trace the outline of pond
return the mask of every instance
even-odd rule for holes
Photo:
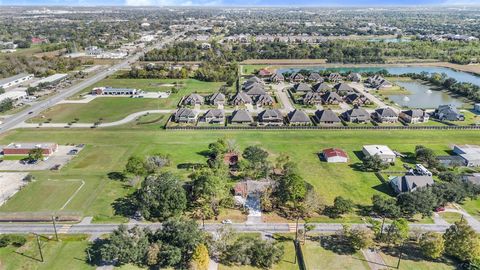
[[[294,72],[298,71],[302,69],[315,71],[330,70],[343,73],[350,72],[357,72],[361,73],[368,72],[377,72],[384,69],[390,73],[394,75],[399,75],[407,73],[419,73],[423,72],[434,73],[445,73],[449,77],[455,78],[459,82],[467,82],[475,84],[480,86],[480,77],[470,73],[455,70],[448,68],[443,67],[421,66],[389,67],[391,66],[385,67],[380,66],[376,67],[351,67],[329,68],[317,66],[301,67],[283,68],[276,70],[279,72]]]
[[[407,95],[388,95],[388,98],[400,106],[405,106],[410,108],[414,108],[431,109],[436,108],[440,105],[447,104],[451,104],[459,108],[466,104],[461,98],[456,98],[450,95],[446,91],[432,90],[432,86],[427,85],[422,83],[418,81],[395,81],[394,83],[407,89],[411,94]]]

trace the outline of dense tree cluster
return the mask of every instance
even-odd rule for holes
[[[214,43],[211,49],[205,50],[199,44],[192,42],[180,42],[163,49],[159,49],[148,52],[143,60],[150,61],[208,61],[219,58],[228,61],[242,61],[248,59],[326,59],[331,63],[384,63],[390,58],[438,59],[436,60],[465,64],[480,58],[480,47],[478,42],[458,42],[454,41],[444,42],[436,42],[415,40],[410,42],[375,42],[363,40],[328,40],[318,44],[309,44],[305,43],[295,44],[288,44],[280,41],[258,42],[253,42],[246,44],[232,43],[224,44]]]

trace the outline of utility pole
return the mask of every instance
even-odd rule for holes
[[[39,236],[38,234],[35,234],[38,247],[41,259],[41,262],[44,262],[44,260],[41,246]]]
[[[54,216],[52,216],[53,227],[54,229],[56,240],[57,241],[59,240],[58,237],[56,225],[56,217]]]
[[[402,243],[402,245],[400,249],[399,259],[397,265],[397,267],[395,268],[399,269],[400,263],[402,258],[403,252],[404,247],[405,243]]]

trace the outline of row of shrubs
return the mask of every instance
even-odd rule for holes
[[[23,246],[26,242],[27,240],[25,236],[21,235],[2,235],[0,238],[0,248],[6,247],[10,245],[17,247],[19,247]]]

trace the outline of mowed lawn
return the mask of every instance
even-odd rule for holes
[[[310,270],[331,269],[338,269],[361,270],[366,270],[370,269],[365,261],[363,254],[359,252],[352,254],[343,254],[337,253],[331,250],[326,249],[320,245],[320,241],[313,241],[307,240],[305,244],[302,247],[303,254],[305,260],[306,268]]]
[[[122,119],[128,115],[137,112],[147,110],[170,109],[175,109],[182,97],[194,92],[205,94],[205,95],[216,92],[225,83],[217,82],[204,82],[192,79],[177,80],[169,79],[162,80],[148,79],[106,79],[96,84],[96,86],[109,86],[116,87],[133,88],[151,91],[171,91],[172,88],[171,84],[177,83],[179,90],[177,93],[172,93],[168,98],[163,99],[117,97],[99,97],[87,103],[81,104],[60,104],[46,110],[28,121],[36,123],[48,121],[55,123],[66,123],[78,120],[77,122],[86,123],[93,123],[98,121],[105,122],[110,122]],[[92,86],[84,91],[87,92],[91,91]]]
[[[50,240],[44,238],[40,238],[44,258],[44,262],[40,262],[40,256],[36,241],[33,235],[29,235],[27,243],[23,246],[18,248],[11,246],[0,248],[0,258],[1,264],[0,268],[5,270],[30,269],[46,270],[55,269],[71,269],[80,270],[95,269],[95,267],[88,265],[85,250],[88,245],[87,237],[82,235],[60,236],[60,241],[57,242],[54,237]]]
[[[177,169],[178,164],[187,163],[207,162],[201,151],[207,150],[208,144],[219,138],[235,139],[241,148],[251,145],[261,146],[270,152],[272,161],[282,152],[286,153],[298,164],[301,174],[325,199],[326,203],[332,203],[335,196],[343,196],[363,205],[371,204],[372,194],[391,194],[390,188],[382,183],[373,173],[368,173],[358,170],[360,152],[363,144],[384,144],[399,152],[413,152],[416,145],[422,144],[432,148],[440,154],[445,154],[452,144],[480,144],[480,137],[477,131],[464,131],[444,130],[440,131],[404,130],[387,131],[383,130],[347,131],[316,130],[288,131],[176,131],[154,130],[149,127],[133,129],[129,126],[105,129],[19,129],[0,136],[0,143],[44,141],[52,141],[60,144],[71,143],[86,143],[86,147],[72,162],[57,172],[46,171],[34,173],[38,180],[21,191],[5,205],[0,207],[0,211],[32,211],[49,210],[56,211],[61,203],[76,186],[66,185],[59,181],[59,187],[50,189],[57,193],[60,189],[60,198],[54,200],[45,188],[51,179],[82,179],[86,184],[65,209],[71,211],[80,211],[85,215],[95,216],[95,221],[124,220],[114,216],[112,204],[117,198],[122,197],[135,190],[124,183],[109,179],[107,173],[122,171],[129,156],[136,155],[143,157],[149,154],[159,153],[170,154],[173,164],[170,169],[177,173],[185,180],[190,172],[184,169]],[[319,160],[318,153],[326,147],[338,147],[346,150],[350,158],[349,164],[328,164]],[[30,198],[36,198],[36,203]]]

